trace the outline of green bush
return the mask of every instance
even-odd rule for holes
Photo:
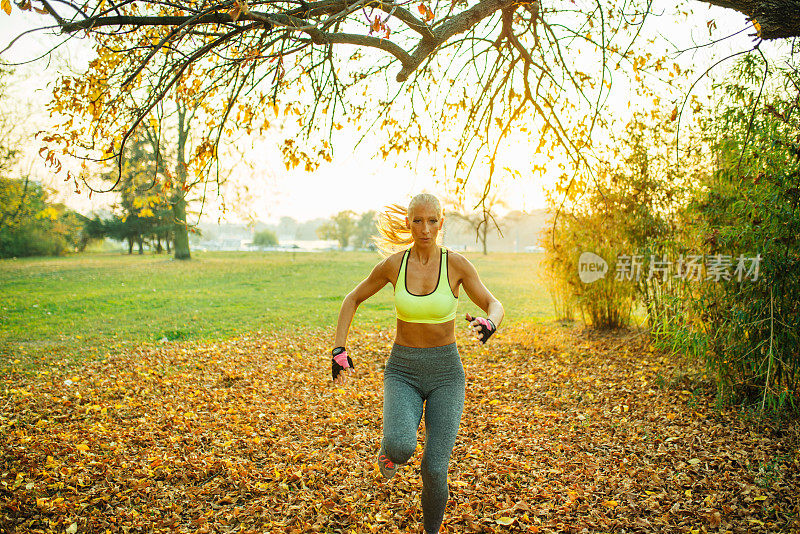
[[[568,213],[562,213],[557,220],[554,216],[542,242],[545,253],[542,263],[545,280],[553,300],[557,318],[571,320],[577,308],[585,322],[599,328],[618,328],[629,324],[633,305],[634,285],[624,280],[617,280],[613,273],[607,273],[605,277],[591,283],[583,283],[579,276],[579,257],[584,252],[593,252],[608,261],[625,252],[625,243],[614,230],[616,218],[613,214],[572,211]]]
[[[673,221],[686,194],[686,183],[694,166],[678,167],[670,161],[666,139],[675,131],[671,121],[654,113],[645,115],[638,114],[626,125],[620,138],[611,140],[608,149],[610,162],[600,162],[593,171],[595,175],[570,208],[560,212],[555,226],[551,223],[542,242],[545,253],[544,263],[547,283],[554,301],[557,316],[569,318],[571,306],[577,306],[587,322],[599,327],[617,327],[629,325],[634,306],[640,303],[647,313],[651,326],[666,313],[666,302],[675,292],[672,278],[659,279],[649,277],[648,267],[651,256],[661,257],[672,253],[676,228]],[[581,252],[593,252],[609,262],[609,271],[604,278],[588,284],[579,281],[578,260]],[[643,267],[628,278],[616,275],[617,259],[622,256],[641,256]],[[692,164],[696,165],[699,160],[693,155]]]
[[[269,229],[265,229],[258,232],[254,235],[253,242],[254,246],[266,247],[277,246],[279,243],[278,239],[275,233]]]
[[[699,218],[698,231],[707,254],[731,255],[733,272],[740,254],[747,258],[761,257],[757,275],[699,285],[694,311],[703,319],[709,348],[704,352],[708,365],[714,372],[721,397],[730,401],[754,402],[774,413],[800,408],[798,385],[800,378],[800,260],[800,211],[800,120],[796,107],[800,77],[796,71],[785,71],[780,75],[784,83],[759,99],[764,66],[756,56],[749,56],[738,64],[733,79],[722,87],[725,99],[709,128],[717,167],[693,207]],[[748,259],[745,266],[754,267]]]
[[[798,386],[800,375],[800,256],[800,213],[800,119],[795,110],[800,80],[794,71],[782,71],[777,78],[783,82],[762,93],[764,66],[756,56],[748,56],[737,65],[728,81],[720,86],[721,99],[705,121],[706,144],[710,149],[710,172],[698,174],[691,201],[687,202],[678,219],[679,228],[672,243],[680,253],[702,256],[704,269],[699,279],[682,281],[666,304],[666,311],[651,331],[657,345],[684,353],[705,365],[707,374],[714,378],[720,404],[742,403],[747,408],[776,415],[800,409]],[[725,276],[714,277],[707,267],[721,260],[725,262]],[[740,264],[746,270],[758,267],[758,274],[736,271]]]
[[[0,178],[0,258],[14,257],[60,255],[80,249],[84,243],[83,226],[86,218],[68,209],[62,204],[51,204],[48,199],[48,192],[38,183],[31,181],[26,184],[24,180]]]

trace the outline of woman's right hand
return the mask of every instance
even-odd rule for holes
[[[339,385],[344,385],[347,381],[348,376],[354,373],[354,365],[351,358],[347,353],[345,347],[337,347],[332,350],[332,376],[334,384]]]

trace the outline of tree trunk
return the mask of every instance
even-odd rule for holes
[[[143,240],[140,238],[137,239],[138,249],[138,253],[139,255],[143,255]]]
[[[161,237],[162,236],[158,235],[155,237],[157,238],[156,245],[156,253],[159,254],[163,251],[163,249],[161,241]]]
[[[173,199],[172,209],[174,222],[174,259],[181,260],[191,259],[188,235],[188,226],[186,218],[186,203],[187,167],[185,159],[185,148],[189,130],[189,126],[187,118],[187,110],[184,105],[178,104],[178,136],[176,170],[179,186]]]
[[[188,226],[186,222],[186,203],[184,194],[177,195],[172,205],[172,210],[175,223],[174,250],[174,258],[180,260],[186,260],[191,259],[188,237]]]
[[[134,238],[130,237],[128,239],[128,254],[131,255],[132,255],[133,245],[133,239]]]

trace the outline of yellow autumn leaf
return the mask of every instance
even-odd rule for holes
[[[763,496],[757,496],[753,499],[756,501],[762,501],[766,500],[767,497],[762,495]]]
[[[614,508],[618,505],[617,501],[611,500],[606,500],[608,501],[603,501],[602,504],[603,505],[610,508]]]
[[[47,207],[41,211],[35,216],[40,219],[46,218],[52,220],[57,220],[59,215],[58,211],[52,207]]]
[[[10,0],[1,0],[0,5],[7,15],[11,15],[11,4]]]
[[[496,520],[496,524],[497,523],[501,525],[508,526],[514,523],[515,519],[510,517],[505,516]]]
[[[89,448],[87,444],[85,443],[81,443],[76,446],[76,449],[83,452],[88,451]]]

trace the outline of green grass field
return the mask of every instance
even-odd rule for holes
[[[116,253],[77,255],[71,257],[0,260],[0,369],[12,365],[18,369],[30,368],[42,361],[69,361],[100,356],[128,344],[187,339],[197,340],[224,339],[253,331],[306,328],[329,329],[332,334],[341,300],[367,274],[380,257],[373,253],[282,253],[195,252],[190,262],[177,262],[164,255],[127,256]],[[539,277],[540,254],[468,254],[488,288],[503,302],[508,321],[551,319],[553,315],[550,299]],[[391,286],[386,287],[360,307],[353,325],[357,328],[390,328],[395,324]],[[462,292],[458,313],[479,311]]]

